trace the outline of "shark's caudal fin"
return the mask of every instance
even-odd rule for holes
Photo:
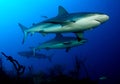
[[[32,55],[35,56],[36,54],[36,48],[34,47],[29,47],[32,51],[33,52]]]
[[[50,62],[52,62],[52,58],[54,54],[52,54],[48,56],[49,63]]]
[[[61,6],[59,6],[58,9],[58,16],[70,14],[66,11],[66,9]]]
[[[19,27],[20,27],[24,34],[24,37],[22,43],[23,45],[27,37],[28,34],[29,33],[25,31],[28,29],[28,28],[23,25],[19,23],[18,22]]]
[[[35,56],[36,54],[36,48],[34,47],[29,47],[32,51],[33,52],[32,55]]]

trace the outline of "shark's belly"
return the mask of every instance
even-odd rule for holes
[[[60,33],[73,32],[78,31],[72,26],[66,25],[68,26],[64,26],[60,28],[52,29],[46,29],[42,32],[47,33]]]
[[[83,31],[91,29],[100,25],[100,23],[94,20],[90,21],[82,21],[73,23],[66,25],[62,26],[62,27],[50,29],[51,28],[48,29],[46,29],[42,32],[49,33],[57,33],[62,32],[60,33],[70,32],[74,32]]]
[[[73,26],[72,26],[75,30],[80,31],[88,30],[95,27],[99,26],[101,24],[97,21],[93,20],[88,20],[82,19],[84,20],[81,20],[73,24]]]

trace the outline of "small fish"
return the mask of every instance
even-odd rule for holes
[[[40,16],[43,18],[49,18],[46,16]]]

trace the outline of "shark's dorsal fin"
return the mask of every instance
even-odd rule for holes
[[[56,37],[54,38],[58,38],[58,39],[64,36],[60,33],[56,33]]]
[[[59,6],[58,11],[58,16],[70,14],[65,10],[67,9],[65,9],[61,6]]]

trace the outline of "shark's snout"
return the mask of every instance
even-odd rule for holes
[[[95,20],[101,23],[106,22],[109,18],[109,16],[105,14],[101,15],[98,15],[98,16]]]

